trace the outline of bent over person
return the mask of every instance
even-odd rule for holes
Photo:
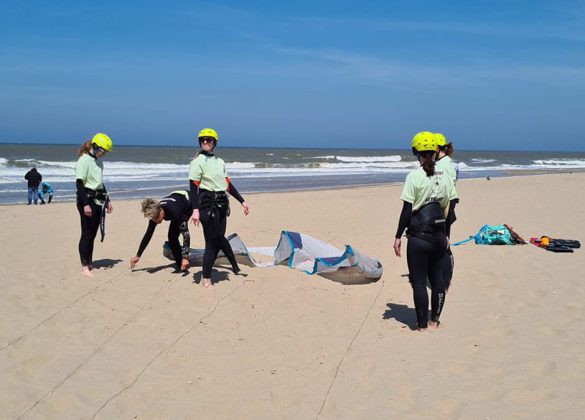
[[[149,219],[148,227],[143,237],[136,255],[131,258],[131,266],[132,270],[136,266],[149,243],[155,230],[157,225],[162,223],[165,220],[170,222],[168,233],[168,241],[175,261],[177,266],[177,270],[184,271],[189,267],[189,262],[188,258],[190,246],[190,236],[188,228],[188,223],[193,211],[191,205],[190,191],[174,191],[168,196],[159,201],[152,199],[147,199],[142,202],[142,211],[145,217]],[[183,246],[179,241],[179,235],[183,236]]]

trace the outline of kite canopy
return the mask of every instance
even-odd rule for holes
[[[331,245],[305,234],[287,231],[282,231],[277,247],[266,247],[248,248],[236,233],[227,238],[239,264],[254,267],[268,267],[278,265],[286,265],[291,268],[302,271],[309,275],[317,274],[333,281],[349,284],[361,284],[374,282],[381,278],[383,271],[382,265],[377,259],[364,255],[347,244],[343,251]],[[202,266],[204,249],[191,249],[189,255],[190,264],[196,266]],[[253,254],[269,256],[274,258],[273,262],[260,263],[254,258]],[[169,246],[166,242],[163,248],[163,255],[171,260],[174,260]],[[227,259],[221,251],[215,263],[221,265],[229,264]]]

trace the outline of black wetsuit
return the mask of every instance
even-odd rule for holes
[[[102,205],[95,202],[95,199],[101,200],[105,200],[107,193],[104,186],[102,190],[97,191],[85,188],[82,180],[77,178],[76,182],[77,208],[80,215],[81,233],[81,237],[79,243],[79,253],[82,266],[87,266],[92,264],[93,258],[94,241],[100,224],[102,211]],[[90,217],[86,216],[84,212],[84,208],[88,204],[93,212]]]
[[[191,199],[189,192],[189,199],[180,193],[173,193],[159,201],[164,213],[164,220],[170,221],[168,233],[168,241],[178,269],[180,269],[183,257],[188,259],[190,244],[190,236],[188,228],[188,222],[192,214]],[[157,224],[152,220],[148,222],[148,227],[143,237],[136,255],[140,257],[148,245],[156,228]],[[179,235],[183,235],[183,246],[180,245],[179,239]]]
[[[240,270],[229,241],[225,237],[227,222],[227,218],[230,212],[228,195],[224,191],[216,192],[205,190],[197,187],[194,182],[190,182],[193,209],[199,209],[200,215],[200,220],[203,228],[205,241],[205,249],[203,261],[203,278],[210,278],[213,265],[221,249],[230,262],[233,272],[237,274]],[[231,182],[228,185],[228,192],[241,203],[245,201]]]
[[[442,211],[438,203],[430,203],[413,213],[411,203],[404,202],[395,238],[400,238],[408,226],[407,260],[409,271],[409,277],[413,290],[413,295],[417,317],[418,328],[426,328],[428,324],[428,308],[427,279],[431,285],[431,320],[438,322],[444,304],[445,298],[444,264],[447,248],[447,233],[450,229],[449,216],[446,220],[442,218]]]

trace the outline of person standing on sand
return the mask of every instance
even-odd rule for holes
[[[103,183],[103,163],[101,159],[106,153],[112,151],[112,141],[106,134],[98,133],[90,140],[83,143],[79,150],[79,157],[75,165],[76,181],[77,208],[80,215],[81,225],[81,237],[79,243],[79,251],[82,268],[81,273],[92,278],[93,267],[92,262],[94,242],[99,226],[104,204],[108,213],[112,213],[113,207],[108,198],[106,189]]]
[[[203,228],[205,243],[201,284],[206,288],[212,287],[211,276],[212,267],[220,250],[224,253],[230,262],[234,273],[238,274],[240,270],[230,245],[225,236],[227,221],[230,211],[228,193],[238,200],[242,206],[244,214],[248,216],[249,210],[248,205],[228,177],[225,162],[214,154],[218,141],[218,136],[215,130],[208,128],[199,131],[198,138],[200,150],[190,164],[189,173],[189,181],[193,212],[191,219],[196,226],[201,222]]]
[[[168,233],[168,241],[177,266],[177,271],[186,271],[189,266],[190,235],[188,228],[188,222],[192,214],[193,210],[191,205],[190,192],[186,191],[174,191],[168,196],[159,201],[152,199],[146,199],[141,203],[143,215],[149,219],[148,228],[142,239],[136,256],[132,257],[130,262],[131,270],[136,266],[149,243],[155,230],[156,226],[166,220],[170,221]],[[179,235],[183,235],[183,247],[179,241]]]
[[[34,167],[26,173],[24,177],[27,181],[28,185],[28,205],[31,205],[34,199],[34,204],[37,205],[38,199],[38,188],[42,180],[41,174],[37,171],[36,167]]]
[[[460,202],[456,190],[457,173],[455,165],[451,157],[454,151],[452,142],[447,143],[445,136],[440,133],[435,133],[438,149],[439,150],[436,162],[436,170],[447,174],[453,182],[453,192],[449,207],[449,213],[450,217],[449,221],[450,227],[456,221],[455,206]],[[445,290],[447,292],[450,286],[454,268],[454,258],[450,247],[448,247],[444,260],[443,267]]]
[[[453,194],[453,181],[445,174],[435,170],[435,160],[438,150],[435,134],[428,132],[420,132],[415,135],[411,143],[412,149],[420,164],[419,168],[414,170],[407,175],[401,196],[403,207],[400,217],[393,247],[396,256],[401,257],[401,236],[408,227],[407,263],[409,270],[409,277],[412,288],[417,319],[418,330],[423,331],[428,327],[437,328],[445,300],[445,286],[443,277],[442,264],[448,246],[449,218],[448,212],[450,200]],[[428,305],[427,280],[430,281],[432,291],[431,296],[431,321],[428,320]]]

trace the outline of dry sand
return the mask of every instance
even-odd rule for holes
[[[237,232],[249,246],[275,246],[281,229],[304,232],[338,246],[348,243],[383,262],[385,272],[380,282],[359,286],[346,286],[285,268],[243,268],[248,277],[234,276],[222,267],[213,273],[214,287],[210,291],[193,282],[201,277],[196,267],[186,276],[174,274],[160,253],[167,226],[160,226],[134,273],[128,268],[146,226],[137,201],[115,202],[114,214],[108,217],[106,242],[95,244],[96,276],[92,280],[79,275],[77,244],[79,233],[78,215],[74,203],[1,207],[0,298],[0,418],[93,418],[198,419],[202,418],[447,419],[582,418],[585,407],[585,322],[584,249],[571,254],[554,254],[531,246],[478,246],[472,243],[454,249],[456,269],[439,330],[420,333],[410,329],[415,317],[405,258],[395,258],[391,247],[400,209],[400,185],[334,191],[248,195],[251,213],[247,218],[234,205],[227,232]],[[585,173],[459,181],[458,188],[461,200],[452,240],[464,239],[485,224],[509,223],[525,238],[547,234],[557,238],[585,239]],[[203,247],[200,229],[192,228],[192,246]]]

